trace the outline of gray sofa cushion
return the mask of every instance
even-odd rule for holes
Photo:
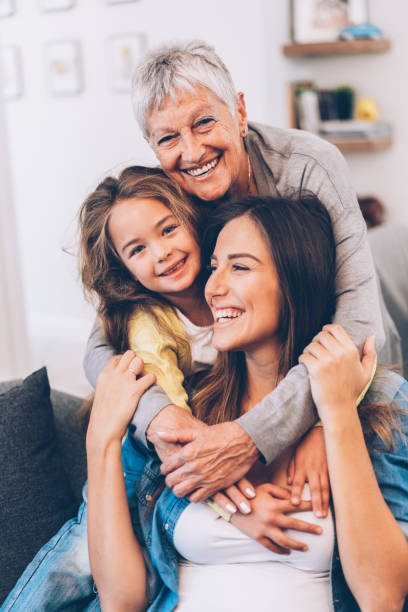
[[[38,550],[59,528],[66,520],[75,514],[77,503],[68,478],[64,470],[58,444],[52,407],[50,399],[50,391],[46,369],[42,368],[24,380],[22,384],[13,387],[0,395],[0,463],[2,470],[0,481],[0,530],[1,534],[0,559],[0,602],[4,599],[27,564]]]

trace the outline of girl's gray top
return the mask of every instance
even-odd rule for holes
[[[336,310],[334,322],[342,325],[360,349],[369,335],[375,334],[380,363],[402,364],[399,335],[386,309],[377,285],[375,272],[366,234],[366,226],[361,214],[346,162],[336,147],[312,134],[298,130],[276,128],[253,123],[249,125],[249,132],[245,141],[258,191],[261,196],[292,196],[301,188],[316,195],[326,207],[331,216],[336,244]],[[237,421],[250,436],[268,464],[284,449],[301,437],[318,419],[312,400],[308,375],[303,365],[297,365],[291,369],[275,390]],[[88,341],[84,363],[85,372],[91,384],[96,385],[97,376],[114,354],[97,320]],[[146,444],[145,430],[159,411],[171,402],[160,387],[154,386],[143,395],[132,422],[136,427],[135,436]]]

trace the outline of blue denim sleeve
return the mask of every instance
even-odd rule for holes
[[[402,411],[396,415],[401,432],[394,431],[394,449],[389,449],[377,438],[368,442],[371,459],[383,496],[394,516],[400,523],[404,533],[408,533],[406,529],[408,522],[408,382],[392,372],[389,379],[387,392],[391,393],[389,385],[394,385],[394,391],[390,403]]]

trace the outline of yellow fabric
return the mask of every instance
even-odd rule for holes
[[[136,308],[129,322],[128,331],[129,347],[144,361],[144,374],[153,373],[156,377],[156,382],[165,392],[174,404],[190,411],[187,393],[183,385],[185,375],[191,374],[191,353],[185,350],[188,346],[177,340],[177,336],[187,340],[185,331],[178,317],[172,308],[164,306],[152,306],[153,313]],[[230,521],[231,515],[215,502],[209,500],[205,503],[226,521]],[[158,323],[157,319],[164,322],[175,334],[164,334]]]
[[[162,308],[155,305],[152,309],[154,314],[136,308],[129,322],[128,334],[129,346],[144,362],[144,373],[154,373],[158,385],[162,388],[174,404],[189,410],[188,397],[183,385],[184,381],[184,374],[188,375],[191,370],[191,355],[187,354],[182,343],[177,342],[177,334],[185,338],[185,332],[178,317],[172,308],[164,306]],[[159,325],[156,317],[164,322],[177,333],[173,335],[164,334]]]

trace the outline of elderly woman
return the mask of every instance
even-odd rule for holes
[[[374,271],[366,238],[366,230],[344,160],[335,147],[308,133],[248,123],[244,94],[236,91],[227,68],[211,47],[199,40],[184,44],[163,47],[149,52],[136,71],[133,88],[133,100],[136,117],[146,139],[152,147],[163,170],[197,200],[197,206],[213,206],[220,201],[252,194],[264,196],[286,196],[302,188],[317,196],[331,214],[336,243],[336,309],[334,321],[342,325],[359,348],[367,336],[374,334],[379,348],[383,345],[384,337]],[[163,470],[168,474],[167,482],[178,496],[190,495],[191,501],[200,501],[235,482],[245,474],[260,455],[268,464],[286,447],[306,432],[317,419],[310,392],[310,384],[304,367],[298,365],[292,369],[272,393],[268,394],[253,410],[230,423],[225,423],[197,432],[197,438],[170,457],[159,444],[156,433],[168,427],[189,432],[195,424],[156,387],[144,394],[135,417],[136,437],[146,445],[146,434],[164,460]],[[85,367],[90,382],[95,386],[98,374],[113,355],[98,325],[89,338]],[[398,334],[384,308],[387,340],[379,359],[386,364],[400,362]],[[296,500],[304,480],[300,474],[293,493]]]

